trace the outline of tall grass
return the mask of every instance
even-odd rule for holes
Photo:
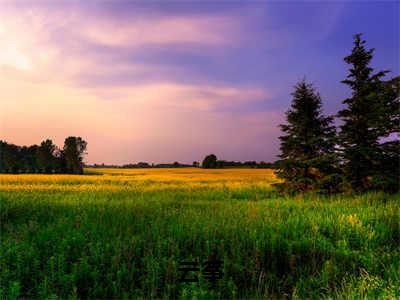
[[[246,169],[209,171],[196,169],[164,170],[89,170],[92,175],[81,176],[59,175],[0,175],[1,256],[0,261],[0,298],[201,298],[268,298],[275,297],[322,298],[399,298],[400,274],[399,195],[372,193],[354,196],[322,196],[311,194],[293,197],[278,196],[269,185],[276,181],[271,171]],[[215,289],[211,288],[201,275],[199,284],[179,283],[179,260],[196,260],[203,262],[214,255],[223,261],[223,276]]]

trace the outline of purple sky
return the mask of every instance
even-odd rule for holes
[[[61,146],[65,137],[71,135],[81,136],[88,141],[88,154],[86,161],[90,163],[169,162],[173,161],[190,162],[202,159],[206,154],[215,153],[220,159],[274,161],[279,151],[279,124],[284,121],[284,113],[290,105],[290,94],[295,83],[304,76],[316,86],[322,97],[326,114],[334,114],[341,106],[341,102],[350,92],[340,81],[347,75],[347,67],[342,58],[351,51],[353,34],[362,32],[368,47],[376,48],[372,67],[392,70],[390,77],[399,74],[400,32],[400,1],[329,2],[307,1],[276,2],[272,1],[177,1],[173,2],[107,1],[5,1],[0,2],[0,84],[2,91],[0,102],[0,138],[16,144],[33,144],[49,137]]]

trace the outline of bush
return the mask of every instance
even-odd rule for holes
[[[325,176],[317,182],[317,185],[320,191],[321,192],[330,194],[335,193],[343,192],[345,188],[344,186],[345,180],[344,176],[340,174],[330,174],[326,176]]]
[[[382,190],[387,192],[394,193],[400,190],[400,178],[397,178],[393,176],[389,176],[381,175],[380,174],[372,177],[370,183],[371,185],[371,189],[378,190]]]

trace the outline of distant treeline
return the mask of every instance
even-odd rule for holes
[[[261,162],[251,161],[239,162],[241,161],[233,161],[217,160],[216,163],[216,168],[227,168],[231,167],[238,168],[236,167],[255,168],[273,168],[275,164],[271,163],[262,161]]]
[[[271,168],[275,167],[273,163],[263,162],[263,161],[258,163],[255,161],[247,161],[243,162],[237,161],[232,161],[218,160],[216,155],[214,154],[210,154],[205,157],[202,162],[202,163],[201,167],[210,169],[213,168],[222,168],[237,167],[258,168]],[[198,167],[200,165],[196,162]]]
[[[75,137],[71,136],[66,138],[62,149],[58,148],[50,139],[45,140],[39,145],[23,146],[19,146],[5,142],[0,140],[0,173],[49,173],[60,173],[83,174],[83,156],[86,150],[87,144],[81,137]]]
[[[177,162],[171,163],[166,163],[158,164],[143,162],[139,162],[135,164],[131,163],[131,164],[118,165],[96,164],[89,164],[85,167],[96,168],[175,168],[192,167],[215,168],[230,168],[228,167],[236,168],[240,167],[253,168],[273,168],[274,164],[273,163],[250,161],[243,162],[237,161],[231,161],[219,160],[215,159],[215,164],[210,165],[206,162],[200,166],[199,162],[195,161],[191,164],[185,164]]]
[[[178,162],[157,164],[144,162],[138,162],[137,164],[133,163],[121,165],[117,165],[99,164],[87,164],[86,167],[93,168],[173,168],[186,167],[190,167],[193,165],[187,164],[183,164]]]

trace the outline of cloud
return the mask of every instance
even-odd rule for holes
[[[155,82],[155,83],[114,88],[107,88],[102,91],[103,99],[117,101],[115,100],[122,100],[117,103],[121,105],[134,103],[138,105],[144,104],[150,106],[166,109],[170,108],[203,111],[215,111],[220,109],[229,107],[233,108],[244,104],[248,104],[267,100],[270,96],[264,89],[253,87],[242,87],[203,85],[199,84],[195,85],[181,84],[170,82]]]
[[[193,16],[189,18],[182,16],[161,16],[156,19],[152,18],[143,18],[133,17],[130,21],[104,20],[94,23],[86,20],[83,24],[81,34],[90,41],[96,43],[109,46],[122,47],[137,48],[149,45],[158,45],[187,43],[211,45],[222,45],[230,42],[234,42],[233,33],[236,26],[234,18],[225,16]]]
[[[177,63],[166,65],[139,61],[124,56],[124,48],[129,47],[128,51],[139,50],[147,45],[185,43],[212,46],[228,43],[240,43],[240,39],[234,35],[238,28],[237,17],[230,15],[172,15],[165,16],[159,15],[148,17],[135,15],[131,18],[118,18],[111,16],[104,18],[96,18],[96,14],[68,5],[62,12],[51,7],[30,5],[24,7],[9,5],[3,6],[1,14],[0,43],[7,51],[0,52],[0,72],[10,78],[21,81],[52,86],[62,86],[74,89],[84,88],[99,100],[109,100],[128,99],[137,103],[145,101],[154,105],[173,107],[181,109],[217,110],[225,107],[241,105],[247,102],[266,100],[269,96],[263,88],[208,83],[206,78],[195,83],[184,83],[174,77],[177,73],[184,74],[186,69]]]
[[[218,87],[208,87],[206,95],[202,94],[203,89],[196,86],[181,86],[165,84],[136,87],[126,91],[127,95],[117,101],[105,101],[81,88],[69,88],[64,86],[35,84],[27,82],[23,84],[17,81],[3,78],[0,82],[3,87],[3,99],[18,99],[18,101],[0,101],[0,135],[8,141],[21,144],[37,143],[48,137],[54,138],[57,144],[62,145],[63,139],[70,134],[82,136],[89,141],[89,162],[113,162],[124,163],[134,160],[143,160],[159,162],[179,159],[188,162],[194,157],[200,160],[202,155],[211,151],[226,154],[226,158],[234,159],[239,150],[246,158],[262,149],[271,151],[269,140],[261,140],[263,136],[277,133],[276,123],[281,115],[276,112],[268,112],[253,114],[244,113],[218,112],[214,109],[229,102],[245,103],[251,97],[265,95],[260,91]]]
[[[9,75],[33,82],[52,83],[59,83],[90,88],[94,92],[106,85],[111,86],[131,85],[141,81],[165,81],[166,76],[169,82],[179,81],[183,78],[189,79],[190,70],[179,61],[188,53],[197,52],[203,57],[212,56],[212,48],[236,44],[240,44],[240,19],[234,15],[213,14],[209,15],[166,15],[156,14],[141,15],[133,13],[130,18],[122,18],[112,15],[101,15],[95,10],[91,11],[72,4],[68,5],[52,6],[47,3],[41,4],[14,5],[10,2],[0,3],[0,46],[4,49],[0,53],[0,72]],[[168,50],[179,51],[177,62],[168,62],[167,56],[172,57],[172,53],[161,53]],[[207,77],[200,80],[207,83]],[[192,59],[199,60],[199,56]]]
[[[170,12],[166,14],[132,10],[125,14],[108,13],[96,7],[81,5],[77,2],[40,2],[35,3],[1,2],[0,8],[0,84],[3,88],[0,102],[0,136],[11,142],[22,144],[39,143],[43,138],[53,137],[60,146],[65,136],[72,135],[82,136],[89,141],[89,162],[125,163],[134,160],[163,161],[201,159],[204,154],[211,152],[222,155],[224,159],[253,159],[257,157],[273,157],[277,150],[278,125],[283,115],[275,110],[254,112],[259,104],[274,99],[276,88],[263,83],[243,84],[260,63],[258,57],[249,57],[248,53],[291,46],[288,41],[299,41],[295,33],[273,24],[267,5],[253,6],[243,10],[239,7],[229,10],[187,14]],[[244,77],[232,83],[227,77]],[[213,80],[214,74],[219,74],[219,80]],[[273,56],[262,60],[275,60]]]
[[[238,43],[238,38],[235,34],[239,28],[238,20],[233,16],[218,15],[185,17],[181,15],[171,16],[141,16],[133,14],[131,18],[120,19],[111,15],[100,19],[96,14],[74,7],[68,7],[61,9],[30,5],[25,6],[4,4],[0,5],[1,10],[0,33],[0,44],[5,48],[0,59],[0,63],[27,70],[33,67],[40,67],[48,60],[58,61],[62,64],[62,59],[69,61],[69,56],[78,54],[85,56],[85,52],[92,56],[95,47],[129,48],[130,52],[152,46],[193,44],[199,46],[218,46],[228,43]]]
[[[168,81],[195,80],[205,82],[216,73],[223,82],[223,73],[217,68],[223,68],[227,62],[242,68],[246,68],[246,61],[252,62],[252,57],[237,57],[236,52],[238,48],[258,54],[266,50],[290,47],[326,36],[334,26],[338,10],[333,8],[333,17],[326,13],[327,9],[319,8],[313,11],[319,22],[301,22],[309,25],[300,27],[300,33],[308,32],[311,27],[319,26],[319,34],[305,35],[296,33],[299,14],[293,13],[289,15],[293,22],[276,18],[280,15],[269,5],[263,3],[235,6],[231,9],[207,10],[202,5],[201,13],[177,13],[164,14],[160,11],[140,9],[139,5],[127,5],[126,13],[121,15],[122,5],[112,5],[100,2],[95,5],[81,4],[71,1],[53,3],[44,1],[24,3],[10,2],[0,2],[0,44],[3,50],[0,54],[0,66],[14,68],[32,80],[53,81],[57,80],[74,84],[80,84],[91,88],[101,85],[133,84],[139,80],[164,80],[168,76]],[[109,14],[104,8],[114,8]],[[274,59],[265,57],[266,61]]]

